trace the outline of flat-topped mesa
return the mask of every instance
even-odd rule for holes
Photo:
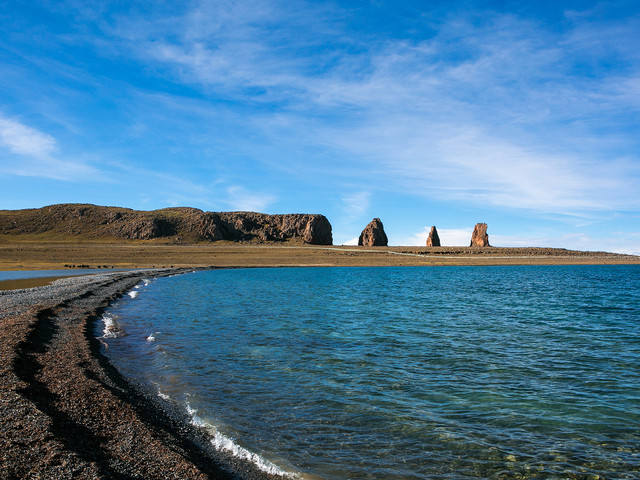
[[[477,223],[472,234],[470,246],[473,247],[490,247],[489,238],[487,232],[487,223]]]
[[[441,245],[439,237],[437,230],[435,226],[432,226],[428,237],[426,242],[426,246],[429,247],[440,247]]]
[[[105,207],[86,204],[62,204],[35,209],[8,211],[0,211],[0,234],[17,235],[39,234],[57,238],[72,237],[85,240],[100,239],[154,240],[184,243],[215,241],[282,242],[292,241],[318,245],[332,245],[332,228],[325,216],[314,214],[285,214],[273,215],[251,212],[204,212],[198,209],[184,207],[147,211],[140,211],[117,207]]]
[[[224,239],[235,240],[235,241],[257,239],[267,242],[293,240],[297,239],[309,244],[322,245],[332,245],[332,230],[330,224],[324,215],[298,214],[286,214],[272,215],[250,212],[221,212],[209,214],[218,216],[217,223],[220,227]]]
[[[382,223],[379,218],[374,218],[364,229],[359,237],[358,244],[360,246],[388,246],[388,240]]]

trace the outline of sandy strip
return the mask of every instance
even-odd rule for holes
[[[184,414],[166,411],[152,398],[126,380],[100,352],[100,342],[92,335],[94,322],[106,307],[145,278],[180,273],[180,269],[155,269],[142,271],[118,272],[61,279],[51,285],[31,289],[0,292],[0,479],[87,479],[104,478],[133,479],[259,479],[278,478],[260,472],[252,465],[214,450],[205,434],[189,424]]]

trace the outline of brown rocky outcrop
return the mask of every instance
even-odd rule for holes
[[[148,211],[138,211],[124,208],[77,204],[63,204],[35,209],[8,211],[0,211],[0,234],[16,235],[37,234],[57,238],[69,236],[89,239],[113,237],[127,239],[194,242],[228,240],[233,241],[277,242],[290,241],[321,245],[332,245],[332,228],[325,216],[313,214],[289,214],[273,215],[251,212],[204,212],[198,209],[182,207]]]
[[[166,219],[155,217],[135,219],[128,222],[120,222],[112,231],[115,236],[126,238],[147,240],[155,238],[172,236],[176,234],[176,230],[174,225]]]
[[[472,234],[470,246],[473,247],[490,247],[489,238],[487,232],[487,223],[477,223]]]
[[[441,245],[439,237],[437,230],[435,226],[432,226],[428,237],[426,242],[426,246],[429,247],[440,247]]]
[[[332,232],[331,225],[323,215],[299,214],[288,214],[272,215],[250,212],[221,212],[216,214],[219,218],[219,224],[224,239],[233,240],[245,240],[258,239],[266,242],[296,240],[311,244],[332,245]]]
[[[359,237],[358,245],[363,246],[388,246],[388,240],[382,223],[379,218],[374,218],[364,229]]]

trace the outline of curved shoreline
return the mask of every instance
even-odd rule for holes
[[[0,292],[0,445],[0,479],[45,478],[51,479],[76,478],[274,479],[281,478],[261,472],[254,465],[213,448],[206,433],[188,423],[187,415],[167,410],[145,392],[123,377],[102,353],[99,340],[93,335],[95,322],[108,306],[145,278],[172,275],[194,269],[150,269],[65,278],[43,287]]]

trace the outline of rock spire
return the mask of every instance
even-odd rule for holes
[[[374,218],[364,229],[361,234],[358,241],[358,245],[363,246],[388,246],[388,240],[382,223],[379,218]]]
[[[487,232],[487,223],[477,223],[472,234],[470,246],[473,247],[488,247],[490,246],[489,242],[489,238]]]
[[[439,237],[437,230],[435,226],[432,226],[428,237],[426,242],[426,246],[429,247],[440,247],[441,245]]]

